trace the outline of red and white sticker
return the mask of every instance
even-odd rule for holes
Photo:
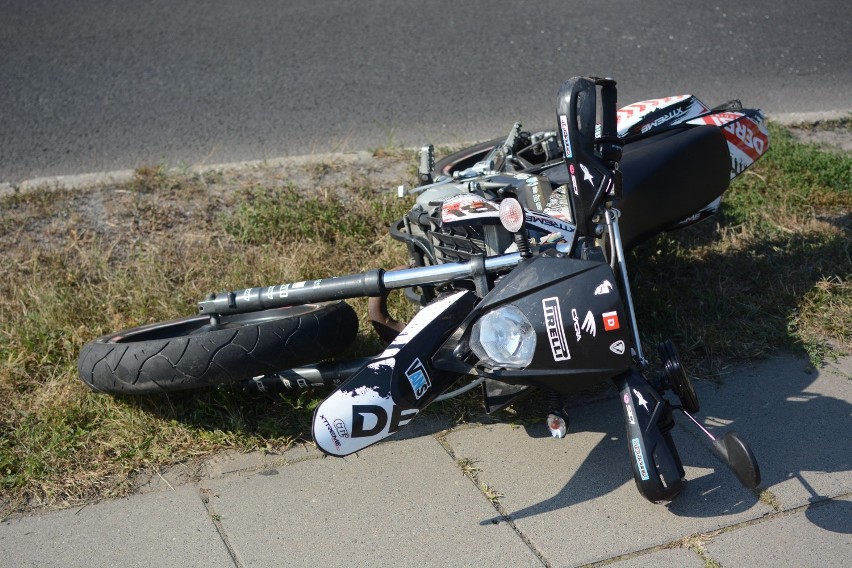
[[[681,95],[656,99],[645,100],[630,104],[622,108],[617,111],[617,123],[620,128],[623,121],[628,120],[637,116],[643,116],[656,109],[662,106],[682,101],[693,95],[686,94]]]
[[[739,112],[722,112],[688,121],[689,124],[703,124],[716,126],[721,128],[729,145],[729,149],[734,159],[740,158],[746,160],[748,164],[760,158],[765,152],[768,147],[768,133],[762,123]]]
[[[457,195],[445,200],[442,205],[441,215],[443,224],[448,224],[471,220],[478,218],[499,218],[499,207],[494,203],[474,194],[468,194],[466,193]]]
[[[613,311],[611,312],[607,312],[602,314],[603,323],[605,331],[611,331],[618,330],[620,326],[618,317],[617,312]]]

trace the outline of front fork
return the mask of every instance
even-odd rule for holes
[[[653,387],[636,368],[632,368],[614,379],[619,392],[619,399],[625,418],[628,446],[635,480],[639,492],[651,502],[671,501],[683,489],[685,474],[682,463],[671,435],[674,424],[671,405]],[[642,352],[626,267],[626,263],[618,225],[618,211],[608,208],[605,212],[605,219],[622,285],[622,292],[628,311],[628,318],[633,336],[636,361],[641,368],[645,368],[647,363]]]
[[[626,259],[620,234],[618,219],[620,212],[613,208],[606,208],[604,212],[605,221],[609,235],[612,248],[610,260],[612,264],[614,258],[613,269],[618,268],[621,281],[622,296],[628,311],[628,320],[633,337],[635,354],[636,359],[641,368],[647,367],[647,361],[643,355],[630,286],[626,266]]]
[[[619,399],[625,418],[628,445],[634,476],[638,490],[647,499],[653,503],[670,501],[683,489],[685,473],[678,453],[671,436],[671,430],[674,425],[671,406],[642,375],[638,370],[632,368],[614,379],[619,392]]]

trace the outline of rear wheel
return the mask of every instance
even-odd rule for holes
[[[480,143],[460,150],[449,155],[436,162],[434,169],[433,176],[445,175],[452,176],[453,172],[463,170],[472,166],[482,159],[497,145],[501,143],[504,139],[497,138],[489,141]]]
[[[341,352],[349,346],[357,334],[358,320],[354,310],[343,301],[272,309],[242,314],[224,315],[214,324],[208,315],[198,315],[139,327],[102,336],[84,346],[78,360],[78,369],[81,380],[94,391],[118,394],[145,394],[205,387],[240,381],[317,361]]]
[[[452,176],[454,172],[464,170],[473,166],[478,162],[486,158],[493,149],[505,142],[505,138],[497,138],[479,143],[454,152],[436,162],[433,171],[433,178],[442,175]],[[518,156],[537,165],[543,165],[547,160],[561,159],[558,141],[551,140],[545,152],[541,152],[537,155],[522,148],[516,148]],[[544,137],[547,142],[547,132],[543,130],[531,130],[532,136]]]

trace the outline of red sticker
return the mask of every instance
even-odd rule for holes
[[[605,331],[611,331],[616,330],[620,328],[617,312],[613,311],[613,312],[602,313],[603,322]]]

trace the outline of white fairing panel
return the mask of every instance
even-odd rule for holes
[[[448,308],[468,292],[460,291],[423,308],[389,346],[372,362],[360,370],[322,402],[314,414],[313,431],[314,441],[323,452],[338,456],[345,456],[363,449],[391,435],[412,420],[420,412],[413,408],[403,408],[393,400],[393,380],[399,381],[419,389],[414,394],[422,396],[432,385],[422,365],[415,365],[408,360],[397,368],[400,351]],[[420,363],[416,357],[413,362]]]

